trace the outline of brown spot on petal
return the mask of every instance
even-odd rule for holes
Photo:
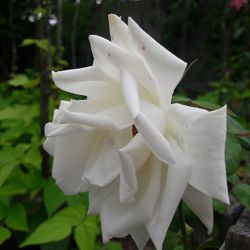
[[[143,44],[142,49],[144,52],[146,49],[146,48]]]
[[[138,132],[138,131],[134,124],[132,126],[132,132],[133,138]]]
[[[108,57],[111,57],[111,55],[112,54],[108,53]]]

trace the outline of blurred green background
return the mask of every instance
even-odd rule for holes
[[[86,193],[73,196],[64,196],[50,177],[52,160],[41,148],[44,124],[51,119],[52,113],[62,99],[67,100],[73,96],[56,89],[51,79],[51,70],[59,70],[92,65],[92,57],[88,39],[88,34],[97,34],[109,39],[107,14],[112,13],[122,16],[124,22],[129,15],[148,33],[169,50],[190,64],[197,59],[177,88],[173,101],[211,110],[215,109],[227,103],[229,108],[226,154],[228,181],[231,194],[246,207],[250,208],[250,159],[249,154],[250,142],[249,137],[250,101],[250,3],[246,0],[129,0],[0,0],[0,7],[0,180],[0,250],[4,249],[51,250],[100,250],[136,249],[130,239],[114,240],[104,246],[101,241],[100,223],[97,217],[87,216],[88,198]],[[223,218],[226,207],[221,203],[214,201],[215,225],[212,235],[208,236],[198,220],[185,205],[184,208],[188,241],[188,249],[218,249],[224,240],[227,227]],[[165,239],[164,250],[183,250],[179,219],[177,214]],[[197,240],[194,236],[200,226],[204,235]],[[147,249],[153,249],[149,243]]]

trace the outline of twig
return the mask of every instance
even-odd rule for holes
[[[245,132],[235,133],[234,134],[235,136],[244,137],[250,137],[250,131],[243,131]]]

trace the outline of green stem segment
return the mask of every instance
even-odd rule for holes
[[[181,228],[182,238],[184,250],[187,250],[187,237],[185,225],[185,219],[183,209],[183,203],[181,200],[178,207],[178,212],[180,220]]]

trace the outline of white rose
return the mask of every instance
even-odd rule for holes
[[[45,131],[47,138],[44,147],[54,158],[52,175],[60,187],[67,195],[89,190],[89,213],[100,214],[104,243],[113,237],[124,237],[130,233],[139,249],[143,249],[150,237],[158,250],[162,249],[163,240],[180,200],[183,199],[211,232],[213,224],[212,198],[216,198],[228,204],[229,202],[226,178],[224,154],[226,134],[226,107],[211,112],[201,109],[171,103],[173,91],[183,75],[186,63],[170,53],[148,35],[130,18],[127,25],[114,15],[109,15],[111,42],[98,36],[89,36],[94,61],[93,66],[84,68],[53,73],[53,79],[58,87],[68,92],[88,96],[88,100],[63,102],[55,113],[53,122],[46,125]]]

